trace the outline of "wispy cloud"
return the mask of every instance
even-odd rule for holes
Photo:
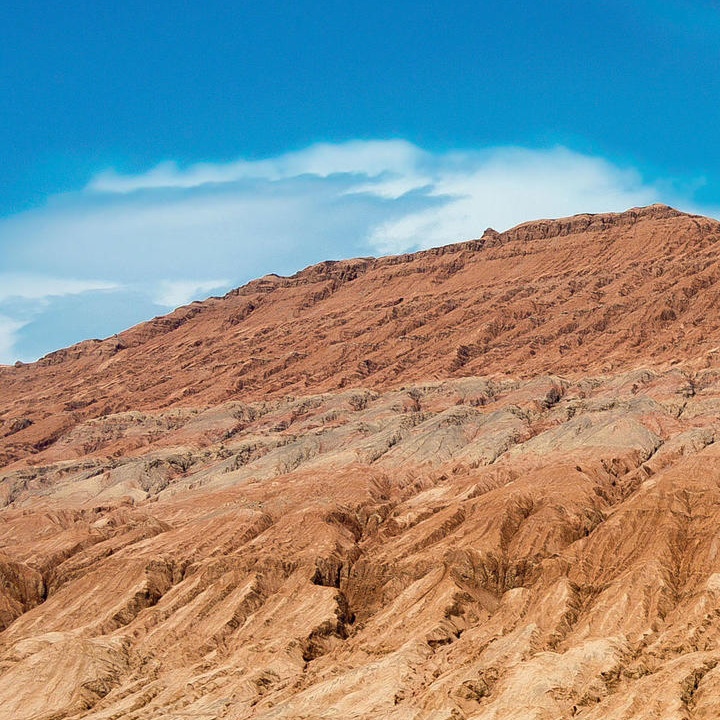
[[[0,363],[4,362],[7,363],[11,362],[11,358],[15,357],[14,350],[17,337],[17,333],[26,323],[0,314]]]
[[[320,144],[265,160],[199,164],[183,167],[170,161],[133,176],[110,169],[100,172],[79,192],[51,198],[45,207],[0,220],[0,250],[4,264],[0,282],[0,311],[8,320],[5,345],[0,347],[0,361],[8,361],[23,350],[21,342],[8,346],[22,322],[22,338],[32,336],[35,323],[27,308],[42,299],[45,321],[60,306],[51,300],[57,294],[93,292],[93,303],[107,303],[106,323],[100,326],[107,335],[123,328],[117,324],[143,320],[150,306],[160,311],[269,272],[287,274],[321,259],[404,251],[477,237],[490,225],[499,231],[529,219],[616,210],[660,201],[695,210],[691,195],[680,191],[666,178],[644,179],[637,170],[566,149],[489,148],[478,151],[429,152],[402,140]],[[67,327],[67,343],[77,339],[77,317],[57,310],[56,324]],[[137,314],[116,311],[130,302]],[[121,293],[127,293],[127,303],[118,302]]]
[[[97,290],[110,290],[118,288],[118,283],[101,280],[66,278],[27,273],[0,273],[0,302],[6,302],[10,299],[47,301],[53,297],[75,294]]]
[[[249,179],[277,180],[307,175],[322,177],[344,173],[375,177],[389,172],[404,173],[419,163],[426,154],[414,145],[403,140],[371,141],[354,140],[340,144],[330,144],[320,143],[299,151],[264,160],[254,161],[240,160],[224,163],[198,163],[182,169],[174,162],[165,162],[144,173],[134,175],[120,174],[111,169],[99,173],[87,186],[90,190],[112,193],[124,193],[153,188],[189,188],[207,184],[229,183]]]
[[[156,304],[170,308],[175,308],[189,303],[194,300],[204,299],[210,292],[228,288],[230,282],[226,279],[219,280],[200,281],[192,280],[178,280],[174,281],[164,280],[159,283],[157,295],[153,298]]]

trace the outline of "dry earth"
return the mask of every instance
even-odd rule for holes
[[[622,213],[533,222],[470,242],[407,256],[320,264],[289,278],[265,277],[225,296],[188,306],[107,340],[82,343],[30,365],[0,368],[0,714],[2,720],[389,718],[393,720],[718,720],[720,710],[720,223],[658,205]]]

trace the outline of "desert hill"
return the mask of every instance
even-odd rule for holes
[[[51,354],[36,363],[0,369],[0,720],[391,718],[395,720],[708,720],[720,717],[720,320],[720,222],[657,205],[618,213],[529,222],[501,234],[489,229],[477,240],[402,256],[321,263],[287,278],[270,275],[220,297],[187,306],[102,341],[89,341]]]
[[[125,411],[214,404],[234,398],[252,400],[362,387],[388,389],[407,382],[498,373],[526,378],[549,372],[577,375],[674,362],[690,368],[704,367],[720,349],[719,222],[657,205],[616,214],[588,215],[526,223],[501,234],[488,229],[481,239],[407,255],[321,263],[287,278],[270,275],[220,297],[192,304],[105,340],[93,340],[50,354],[35,364],[0,368],[0,385],[6,403],[0,418],[0,456],[9,461],[43,449],[80,420]]]

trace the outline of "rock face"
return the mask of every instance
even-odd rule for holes
[[[716,720],[720,715],[720,266],[720,223],[657,205],[621,213],[527,223],[502,234],[489,231],[479,240],[406,256],[320,264],[289,278],[267,276],[223,297],[196,303],[102,341],[90,341],[50,355],[35,364],[0,369],[0,720],[391,718],[395,720]]]

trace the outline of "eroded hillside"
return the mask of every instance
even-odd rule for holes
[[[702,367],[715,362],[720,351],[720,258],[720,222],[657,205],[616,214],[576,216],[562,220],[530,222],[501,234],[489,230],[478,240],[402,256],[321,263],[288,278],[266,276],[220,298],[192,304],[106,340],[90,341],[50,354],[36,364],[0,368],[0,386],[4,400],[0,423],[0,457],[7,462],[41,451],[81,420],[124,411],[209,405],[234,398],[247,400],[339,390],[355,386],[388,389],[412,381],[501,373],[527,378],[546,373],[585,374],[680,361]]]
[[[290,279],[265,278],[223,298],[192,305],[103,342],[86,343],[0,374],[4,466],[0,486],[0,717],[15,720],[197,718],[388,718],[399,720],[717,719],[720,706],[720,409],[718,223],[656,206],[627,213],[531,223],[482,240],[401,258],[353,261],[311,268]]]

